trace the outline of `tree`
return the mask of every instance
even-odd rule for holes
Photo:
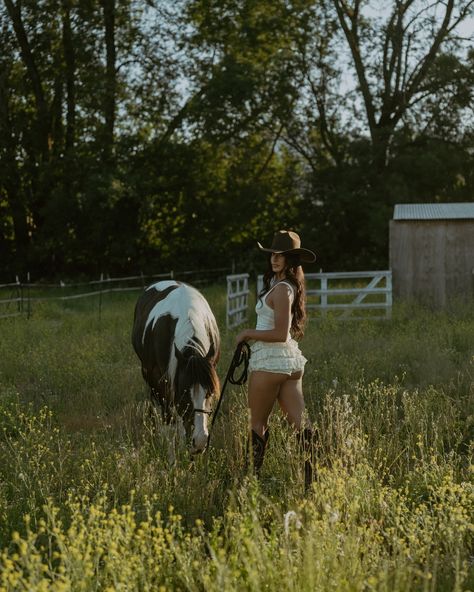
[[[472,12],[474,0],[427,4],[420,0],[393,0],[384,16],[377,16],[368,0],[260,0],[254,3],[247,0],[2,0],[0,8],[0,156],[0,240],[3,269],[34,269],[37,274],[96,272],[135,265],[199,265],[236,256],[241,261],[246,244],[252,253],[256,236],[271,236],[275,225],[293,226],[320,251],[319,264],[326,268],[383,265],[386,258],[387,222],[394,202],[409,199],[451,199],[472,197],[472,127],[473,63],[465,41],[456,37],[456,26]],[[211,245],[214,240],[222,246],[217,256]]]
[[[305,230],[331,244],[335,239],[331,265],[387,264],[388,223],[394,203],[414,197],[409,184],[425,184],[427,189],[418,193],[431,201],[441,195],[451,200],[448,190],[434,192],[430,178],[411,180],[407,168],[403,180],[398,165],[406,151],[413,158],[422,145],[440,153],[439,142],[428,141],[427,135],[438,134],[442,142],[441,123],[446,118],[446,127],[451,127],[450,140],[458,143],[468,134],[470,118],[466,115],[473,89],[471,69],[461,51],[469,45],[455,33],[460,23],[474,12],[473,1],[426,4],[415,0],[395,1],[383,7],[361,0],[349,1],[329,0],[318,3],[308,2],[305,25],[296,37],[301,77],[299,98],[281,136],[308,164],[308,189],[306,194],[313,224],[308,221]],[[461,151],[465,162],[470,160],[466,152]],[[443,183],[447,188],[451,183],[447,177]],[[459,173],[465,166],[459,160]],[[396,169],[398,182],[393,183]]]
[[[394,131],[407,112],[428,95],[441,89],[439,85],[446,81],[433,77],[433,84],[428,86],[426,82],[443,45],[449,42],[458,25],[474,11],[474,2],[470,0],[458,2],[451,0],[434,2],[430,4],[413,0],[395,0],[391,6],[389,18],[379,31],[363,13],[366,2],[358,0],[349,3],[344,0],[331,0],[350,51],[359,86],[372,145],[374,165],[381,170],[386,166],[389,155],[389,147]],[[367,57],[364,61],[364,49]]]
[[[42,0],[31,4],[5,0],[0,14],[5,52],[2,58],[2,73],[0,81],[1,125],[5,132],[0,139],[3,151],[2,165],[8,172],[1,190],[6,202],[5,218],[11,217],[14,232],[16,269],[31,268],[52,270],[74,256],[70,252],[82,237],[81,214],[88,199],[84,197],[90,177],[95,176],[94,201],[107,198],[113,173],[115,119],[118,97],[115,30],[119,25],[128,31],[130,0],[102,0],[99,6],[98,2],[82,3],[75,0]],[[96,190],[104,187],[103,194]]]

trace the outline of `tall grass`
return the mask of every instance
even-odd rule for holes
[[[449,590],[474,589],[474,467],[472,458],[474,434],[474,308],[435,312],[413,306],[396,306],[392,321],[310,322],[301,347],[309,360],[304,381],[308,419],[317,426],[320,437],[316,480],[310,493],[304,493],[301,456],[296,439],[276,409],[272,419],[270,444],[259,483],[244,470],[247,426],[246,387],[229,387],[208,453],[191,460],[180,430],[163,424],[150,410],[138,362],[129,342],[135,298],[113,295],[98,316],[97,308],[42,305],[31,319],[5,319],[0,326],[0,544],[0,590]],[[224,330],[225,292],[215,286],[205,291],[222,329],[221,377],[225,375],[233,350],[234,332]]]

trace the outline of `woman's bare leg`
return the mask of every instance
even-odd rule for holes
[[[281,408],[286,418],[296,431],[299,444],[304,455],[304,477],[305,491],[308,491],[313,481],[313,474],[315,458],[316,445],[314,437],[314,433],[310,427],[304,427],[302,424],[304,409],[305,408],[302,389],[302,372],[298,375],[293,375],[281,386],[278,400]]]
[[[300,430],[302,426],[302,418],[305,407],[303,395],[302,382],[303,372],[295,373],[286,379],[279,389],[278,400],[282,411],[287,420],[296,430]]]
[[[250,410],[251,429],[257,433],[262,438],[267,427],[269,417],[275,402],[278,397],[282,385],[288,379],[288,375],[261,371],[254,371],[250,373],[248,392],[248,403]]]

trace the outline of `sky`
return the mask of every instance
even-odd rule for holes
[[[378,16],[387,19],[391,13],[392,3],[385,2],[378,0],[372,2],[364,9],[368,15]],[[474,45],[474,1],[473,4],[473,13],[471,17],[466,19],[458,25],[457,30],[460,36],[471,40],[472,45]]]

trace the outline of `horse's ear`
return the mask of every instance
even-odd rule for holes
[[[175,343],[174,345],[175,355],[178,361],[182,361],[184,360],[184,356],[181,351],[180,351],[176,345]]]
[[[210,347],[207,354],[206,355],[206,359],[209,360],[213,360],[215,356],[215,347],[213,342],[211,341]]]

